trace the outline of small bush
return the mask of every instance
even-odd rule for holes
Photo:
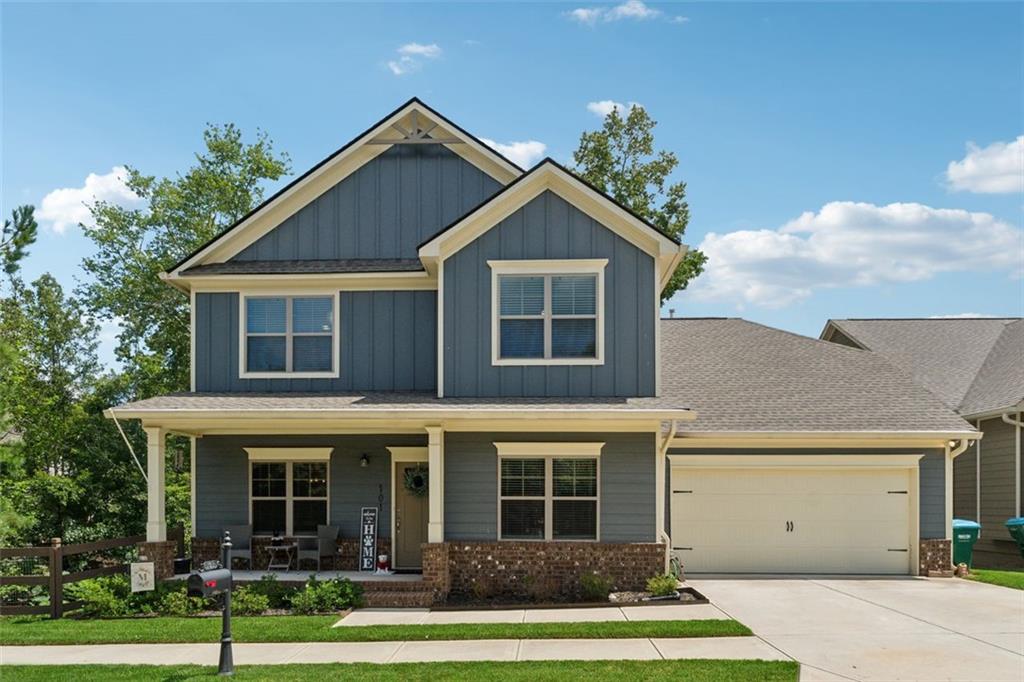
[[[298,592],[295,587],[288,586],[279,581],[273,574],[262,576],[258,582],[251,583],[245,587],[253,594],[265,596],[268,601],[268,608],[277,609],[281,609],[288,608],[294,595]]]
[[[677,580],[674,576],[668,575],[658,575],[648,579],[646,583],[646,589],[654,596],[666,596],[674,594],[677,590]]]
[[[580,589],[583,599],[586,601],[594,602],[607,601],[613,585],[612,579],[595,573],[581,574],[580,581]]]
[[[169,616],[190,616],[200,612],[206,608],[206,604],[203,599],[187,596],[186,590],[175,590],[168,591],[164,594],[157,607],[158,612],[162,615]]]
[[[250,587],[242,587],[232,592],[231,604],[233,613],[240,615],[258,615],[270,608],[270,601],[268,597],[255,591]]]
[[[133,612],[129,603],[130,593],[130,585],[127,576],[117,575],[86,580],[67,586],[66,593],[68,600],[82,602],[81,611],[82,615],[93,617],[115,617],[128,615]]]
[[[360,605],[362,601],[362,587],[346,579],[334,579],[326,581],[321,581],[311,575],[303,589],[294,594],[291,598],[291,604],[294,611],[300,614],[306,614],[322,612],[331,612],[353,607]]]

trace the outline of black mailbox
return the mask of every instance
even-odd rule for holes
[[[213,597],[224,593],[231,589],[232,582],[231,571],[224,568],[193,572],[187,580],[187,594],[191,597]]]

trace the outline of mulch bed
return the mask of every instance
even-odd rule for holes
[[[662,599],[646,601],[639,600],[649,593],[618,593],[633,595],[638,601],[575,602],[571,601],[555,602],[533,602],[509,597],[482,601],[469,596],[463,597],[458,596],[450,597],[445,604],[432,607],[431,610],[438,611],[504,610],[526,609],[538,609],[596,608],[614,606],[653,606],[707,604],[709,600],[692,587],[679,588],[680,599]]]

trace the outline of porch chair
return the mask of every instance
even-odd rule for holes
[[[337,557],[337,539],[340,531],[339,527],[330,525],[317,525],[317,538],[306,538],[300,539],[297,556],[297,567],[304,559],[317,561],[317,571],[321,572],[321,561],[323,557]],[[336,564],[332,563],[332,567]]]
[[[232,546],[228,553],[228,564],[227,568],[231,569],[234,558],[240,558],[244,559],[248,562],[249,570],[253,569],[252,551],[251,547],[252,525],[237,525],[235,526],[226,526],[224,529],[230,533]]]

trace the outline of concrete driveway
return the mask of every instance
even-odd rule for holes
[[[750,627],[761,639],[801,663],[803,680],[1024,680],[1024,592],[957,579],[824,577],[728,577],[698,577],[688,582],[725,613]]]

